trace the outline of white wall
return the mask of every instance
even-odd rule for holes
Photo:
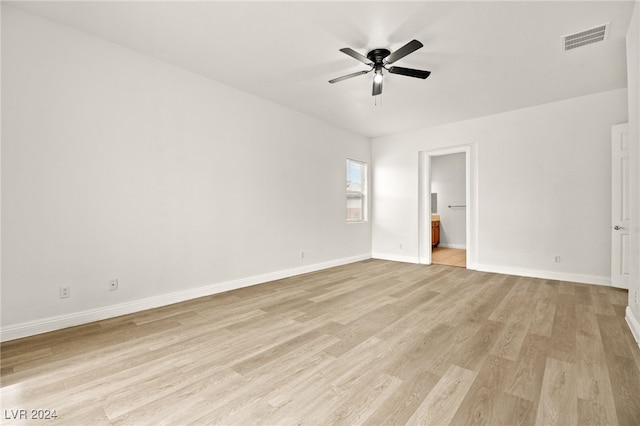
[[[2,5],[2,313],[3,339],[111,314],[194,295],[371,256],[371,224],[347,224],[345,220],[345,157],[370,162],[370,143],[368,139],[94,37]],[[71,299],[59,299],[59,286],[71,286]],[[119,291],[107,292],[108,280],[119,278]]]
[[[374,175],[373,234],[373,256],[380,258],[401,258],[418,263],[418,152],[453,146],[475,144],[477,173],[477,211],[477,265],[478,269],[606,284],[610,281],[610,137],[611,125],[627,121],[627,105],[626,88],[447,125],[414,131],[373,140],[372,150]],[[555,254],[562,256],[560,265],[553,262]]]
[[[629,131],[630,153],[630,198],[631,216],[630,220],[631,234],[631,251],[629,294],[629,302],[626,317],[637,341],[640,341],[640,98],[640,3],[636,1],[626,39],[627,45],[627,69],[629,96]]]
[[[438,193],[438,213],[440,217],[440,247],[461,248],[466,248],[466,207],[447,207],[451,206],[466,205],[466,166],[465,153],[457,153],[431,157],[431,193]]]

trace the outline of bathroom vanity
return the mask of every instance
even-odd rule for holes
[[[431,230],[432,236],[431,235],[432,242],[432,247],[437,247],[440,241],[440,216],[437,214],[432,214],[431,220],[432,226],[432,232]]]

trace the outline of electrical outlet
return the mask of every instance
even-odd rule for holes
[[[109,291],[114,291],[118,290],[118,279],[114,279],[109,281]]]
[[[555,255],[554,258],[554,263],[559,263],[557,264],[561,263],[561,256],[559,255]]]
[[[305,253],[304,251],[300,251],[299,255],[300,259],[303,259],[305,257]]]
[[[640,305],[639,297],[639,293],[638,290],[635,290],[634,293],[634,301],[636,305]]]
[[[398,246],[401,251],[403,248],[403,244],[399,244],[399,246]]]
[[[62,299],[66,298],[70,298],[71,296],[70,292],[71,290],[70,286],[61,286],[60,289],[60,298]]]

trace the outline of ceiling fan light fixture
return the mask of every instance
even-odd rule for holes
[[[386,67],[420,48],[424,46],[422,43],[416,40],[412,40],[402,47],[393,53],[387,49],[374,49],[368,52],[367,56],[362,55],[350,48],[346,48],[340,49],[340,51],[369,66],[370,70],[360,71],[330,80],[331,84],[374,71],[372,95],[377,96],[382,93],[383,69],[387,70],[392,74],[397,74],[416,78],[425,79],[430,75],[430,71],[419,70],[415,69],[393,66],[387,69]]]

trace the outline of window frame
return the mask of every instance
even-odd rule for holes
[[[345,165],[345,172],[346,176],[345,181],[345,214],[347,223],[363,223],[368,222],[368,185],[368,164],[363,161],[347,158]],[[350,177],[351,164],[356,164],[361,167],[360,177],[362,182],[360,190],[355,190],[349,188],[351,182]],[[360,207],[361,215],[357,218],[351,218],[350,216],[349,199],[356,199],[361,198]]]

